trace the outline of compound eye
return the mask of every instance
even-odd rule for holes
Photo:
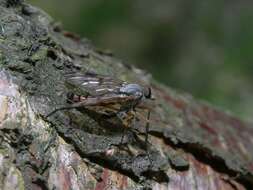
[[[151,88],[149,87],[145,89],[144,94],[145,98],[150,99],[151,99],[152,95]]]

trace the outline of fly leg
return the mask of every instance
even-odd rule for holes
[[[123,132],[123,133],[121,137],[120,145],[123,145],[124,139],[124,137],[126,133],[126,129],[124,127]]]
[[[87,106],[89,106],[89,104],[84,102],[77,102],[79,103],[74,103],[68,106],[64,107],[57,108],[53,111],[46,115],[46,119],[47,118],[51,116],[57,112],[63,110],[67,110],[79,108]]]
[[[147,111],[147,118],[144,118],[145,121],[146,119],[145,134],[145,146],[144,148],[145,150],[150,163],[150,166],[148,167],[152,167],[153,163],[149,153],[149,149],[148,144],[149,144],[148,140],[148,136],[150,124],[150,116],[151,112],[150,109],[147,109],[148,113]],[[135,110],[135,106],[133,106],[132,111],[129,111],[128,113],[133,115],[133,118],[131,118],[133,122],[133,126],[135,126],[136,121],[136,117],[137,111]]]
[[[124,127],[123,134],[121,138],[120,144],[123,144],[124,137],[126,133],[126,127]],[[135,126],[135,121],[136,121],[135,113],[132,114],[133,115],[133,118],[130,119],[133,121],[133,126]],[[127,125],[129,125],[128,121],[127,121]],[[130,114],[130,113],[129,113]],[[131,117],[131,116],[130,116]],[[128,127],[128,126],[127,127]]]
[[[146,126],[145,141],[145,146],[146,152],[148,149],[148,137],[150,122],[149,123],[150,117],[150,110],[148,110],[147,121]]]
[[[120,145],[123,145],[124,143],[124,138],[126,134],[127,128],[129,124],[128,123],[129,118],[127,117],[129,117],[128,113],[125,112],[125,111],[121,111],[116,114],[117,116],[122,122],[124,126],[123,127],[123,133],[121,138]]]
[[[148,136],[150,124],[150,110],[148,110],[147,121],[146,126],[145,141],[145,147],[147,156],[150,162],[150,167],[152,167],[153,163],[152,164],[152,159],[150,157],[148,149]]]
[[[72,103],[71,105],[65,107],[61,107],[56,109],[48,114],[47,116],[46,114],[46,118],[50,117],[51,116],[57,112],[62,110],[66,110],[78,108],[83,108],[87,106],[93,106],[97,105],[103,101],[103,100],[96,98],[88,98],[86,99],[84,100],[86,101],[81,101],[76,103]],[[69,101],[72,102],[74,101]]]
[[[135,125],[135,113],[132,111],[127,111],[129,112],[123,111],[121,111],[117,113],[117,117],[122,121],[123,127],[122,125],[123,129],[123,130],[119,146],[123,146],[126,142],[126,140],[124,143],[124,139],[127,134],[127,133],[129,129],[127,128],[131,127],[132,124]],[[130,152],[129,148],[127,145],[126,149]]]
[[[144,149],[146,152],[147,157],[150,163],[149,167],[152,167],[153,163],[149,153],[149,147],[148,136],[150,124],[150,116],[151,112],[150,109],[147,109],[148,113],[147,111],[147,117],[145,117],[141,114],[137,112],[134,113],[138,114],[138,118],[139,116],[143,121],[143,122],[145,121],[146,122],[145,129],[145,136],[144,145]]]
[[[70,106],[66,107],[62,107],[58,108],[46,115],[46,119],[47,118],[51,116],[57,112],[63,110],[65,110],[77,108],[77,106]]]

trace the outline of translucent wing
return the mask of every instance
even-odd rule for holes
[[[116,114],[123,113],[126,115],[129,115],[127,113],[135,108],[140,102],[143,95],[143,90],[141,86],[137,84],[131,84],[124,82],[120,80],[116,80],[104,75],[100,75],[92,73],[69,73],[65,75],[65,81],[70,90],[68,97],[68,103],[71,103],[71,106],[62,109],[71,108],[77,108],[89,110],[98,113],[111,116]],[[140,92],[141,96],[137,94]]]
[[[128,84],[120,80],[116,80],[111,78],[107,76],[99,75],[92,73],[88,73],[82,74],[84,73],[72,73],[70,74],[66,74],[66,83],[76,88],[80,88],[80,91],[85,92],[88,96],[92,97],[105,96],[117,95],[121,87]]]

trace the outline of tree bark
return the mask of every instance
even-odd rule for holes
[[[132,66],[124,64],[109,54],[98,50],[90,44],[88,40],[82,39],[72,33],[65,31],[44,12],[30,5],[18,0],[0,0],[0,152],[0,189],[94,189],[98,190],[109,189],[253,189],[253,126],[215,108],[204,102],[197,101],[188,94],[179,93],[158,83],[148,74]],[[123,124],[115,122],[115,118],[106,118],[86,110],[76,109],[62,110],[57,112],[49,117],[46,116],[55,109],[66,106],[67,95],[71,90],[65,83],[64,73],[73,72],[87,72],[87,71],[105,75],[118,79],[151,87],[155,100],[146,103],[152,106],[149,131],[149,139],[147,151],[145,141],[146,111],[140,108],[136,112],[136,123],[130,128],[125,129]]]

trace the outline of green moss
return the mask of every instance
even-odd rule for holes
[[[2,155],[6,155],[8,152],[8,150],[2,147],[0,147],[0,154]]]
[[[9,63],[8,66],[8,68],[12,70],[17,71],[24,73],[32,72],[31,71],[32,69],[29,63],[21,61],[17,61],[13,60],[15,61]]]
[[[40,49],[33,54],[30,58],[32,62],[37,62],[37,61],[45,59],[47,56],[48,48],[46,47],[40,47]]]
[[[0,49],[0,66],[5,64],[5,57],[2,51]]]

